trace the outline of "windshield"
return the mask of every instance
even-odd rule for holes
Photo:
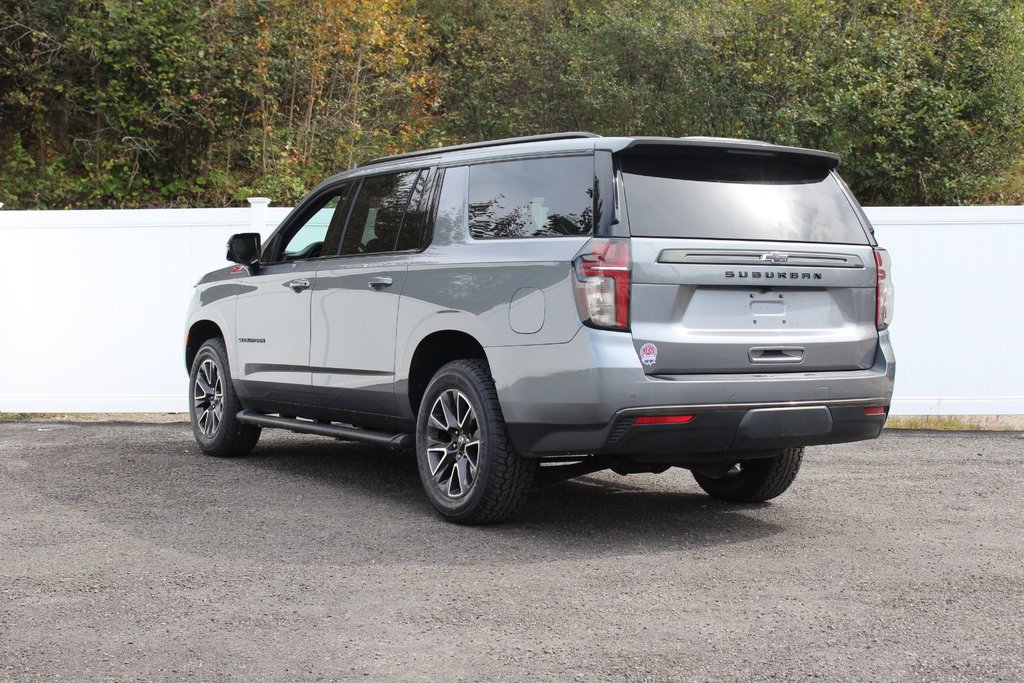
[[[632,153],[620,158],[631,235],[646,237],[672,237],[868,244],[868,236],[836,177],[827,169],[784,161],[770,155],[761,156],[703,152],[695,153],[655,154]]]

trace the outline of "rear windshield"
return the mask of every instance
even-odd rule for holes
[[[854,209],[837,180],[827,169],[788,163],[772,156],[737,155],[722,152],[695,154],[627,154],[620,158],[631,235],[648,237],[675,237],[868,244],[868,238]]]

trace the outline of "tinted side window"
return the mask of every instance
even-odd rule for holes
[[[489,163],[472,166],[470,170],[469,195],[469,222],[471,236],[478,239],[590,235],[593,231],[593,214],[594,162],[592,156],[574,156]]]
[[[425,242],[427,229],[430,221],[435,193],[432,188],[436,183],[438,171],[423,170],[420,174],[416,182],[401,229],[395,251],[416,250],[422,247]]]
[[[419,172],[411,171],[403,173],[375,176],[364,179],[350,216],[341,251],[343,255],[394,251],[402,219],[410,194]]]
[[[306,210],[304,219],[300,218],[280,240],[283,247],[275,259],[280,261],[314,258],[333,255],[337,250],[344,224],[351,184],[346,184],[324,195]]]

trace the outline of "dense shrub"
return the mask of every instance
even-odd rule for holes
[[[831,149],[844,155],[844,175],[865,203],[934,204],[1024,200],[1024,14],[1015,0],[723,0],[713,3],[679,0],[278,0],[37,0],[31,3],[0,0],[0,200],[12,208],[223,205],[260,193],[283,205],[295,201],[317,180],[373,156],[434,144],[579,128],[606,134],[725,135]]]

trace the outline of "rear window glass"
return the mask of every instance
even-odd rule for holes
[[[631,234],[637,236],[779,241],[823,242],[867,244],[868,238],[855,210],[844,193],[838,180],[826,169],[783,162],[773,156],[719,154],[622,155],[621,168]]]
[[[593,230],[593,214],[594,160],[592,156],[573,156],[488,163],[472,166],[470,170],[469,193],[469,221],[471,236],[477,239],[574,236],[591,234]]]

